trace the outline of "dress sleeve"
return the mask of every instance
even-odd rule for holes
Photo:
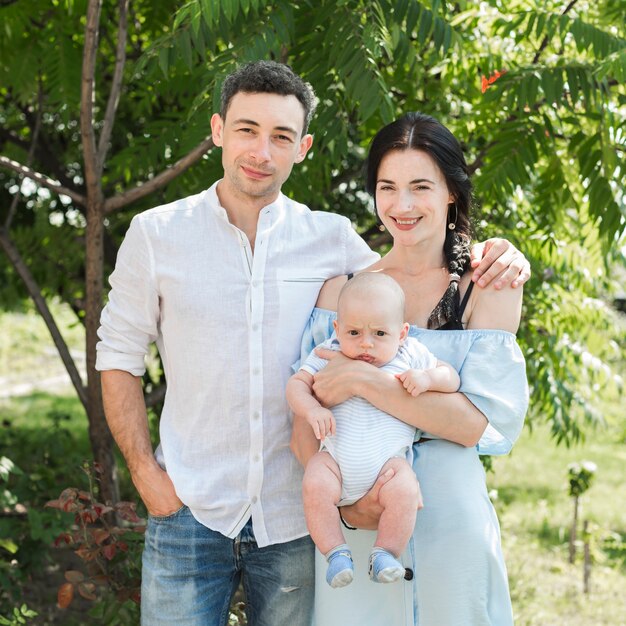
[[[313,310],[302,336],[300,354],[300,358],[292,366],[292,371],[297,372],[301,366],[315,347],[323,343],[334,335],[333,321],[336,317],[336,312],[315,307]]]
[[[314,375],[328,364],[328,360],[321,358],[312,350],[309,355],[303,358],[299,369],[307,372],[312,375]],[[322,344],[318,344],[316,347],[328,349],[332,349],[332,340],[325,340]]]
[[[96,367],[99,371],[117,369],[127,371],[135,376],[142,376],[145,371],[144,358],[148,351],[150,344],[158,337],[159,300],[154,275],[152,250],[139,220],[134,217],[118,253],[115,269],[109,280],[111,287],[108,302],[101,315],[101,325],[98,331],[97,358]]]
[[[460,371],[461,385],[460,390],[486,417],[489,423],[478,445],[479,454],[501,455],[508,453],[521,433],[528,405],[529,397],[524,358],[513,333],[487,332],[478,334],[464,361]]]

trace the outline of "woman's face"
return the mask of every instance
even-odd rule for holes
[[[448,206],[455,201],[447,187],[444,175],[431,157],[425,152],[410,149],[401,151],[395,150],[386,154],[381,161],[378,172],[376,187],[376,204],[379,217],[394,239],[395,244],[408,245],[415,245],[435,238],[443,244],[447,225]]]

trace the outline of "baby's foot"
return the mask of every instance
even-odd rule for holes
[[[341,544],[325,555],[328,563],[326,578],[329,585],[334,588],[338,588],[343,587],[351,583],[353,579],[353,562],[350,549],[347,544]]]
[[[389,552],[381,548],[376,547],[372,551],[369,558],[369,576],[372,581],[382,583],[389,583],[397,581],[405,577],[405,569],[399,561]]]

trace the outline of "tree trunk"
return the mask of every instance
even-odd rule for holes
[[[574,506],[573,517],[573,521],[570,533],[569,548],[569,563],[571,564],[575,563],[576,549],[575,543],[577,538],[577,530],[579,502],[579,496],[574,496],[573,500]]]
[[[95,370],[97,333],[102,305],[103,280],[104,200],[100,174],[102,170],[97,153],[94,126],[95,74],[99,25],[102,0],[88,0],[81,84],[81,111],[80,124],[87,196],[86,211],[87,226],[86,233],[85,284],[86,359],[87,375],[89,436],[95,462],[100,465],[100,498],[106,502],[115,503],[119,498],[116,463],[113,453],[113,439],[104,415],[99,373]]]
[[[588,530],[588,520],[585,520],[583,528],[584,546],[584,554],[583,577],[583,590],[585,594],[588,594],[590,589],[591,561],[590,542],[590,538]]]
[[[95,461],[101,467],[100,480],[100,497],[104,502],[113,503],[119,501],[119,494],[117,470],[114,454],[114,443],[104,413],[99,372],[95,370],[97,334],[102,306],[103,282],[103,244],[104,238],[103,201],[88,203],[87,212],[85,275],[86,286],[85,301],[86,353],[87,384],[88,398],[87,412],[89,423],[89,437]]]

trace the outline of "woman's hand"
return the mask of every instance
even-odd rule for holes
[[[530,277],[530,264],[521,252],[505,239],[493,238],[480,243],[474,244],[471,249],[471,266],[474,270],[471,279],[481,287],[485,287],[495,280],[494,285],[495,289],[500,289],[508,285],[515,288],[524,284]]]
[[[377,369],[373,366],[364,362],[351,359],[336,351],[321,349],[317,349],[316,354],[322,358],[327,359],[329,362],[325,367],[315,374],[312,388],[316,397],[321,404],[328,408],[335,406],[358,394],[356,389],[358,382],[363,380],[370,368]]]
[[[383,508],[380,503],[380,490],[395,474],[394,470],[390,467],[385,473],[380,475],[368,493],[352,505],[341,507],[341,513],[343,518],[348,525],[361,529],[368,530],[377,530],[379,521]],[[418,482],[418,493],[417,510],[423,508],[423,502],[421,493]]]

